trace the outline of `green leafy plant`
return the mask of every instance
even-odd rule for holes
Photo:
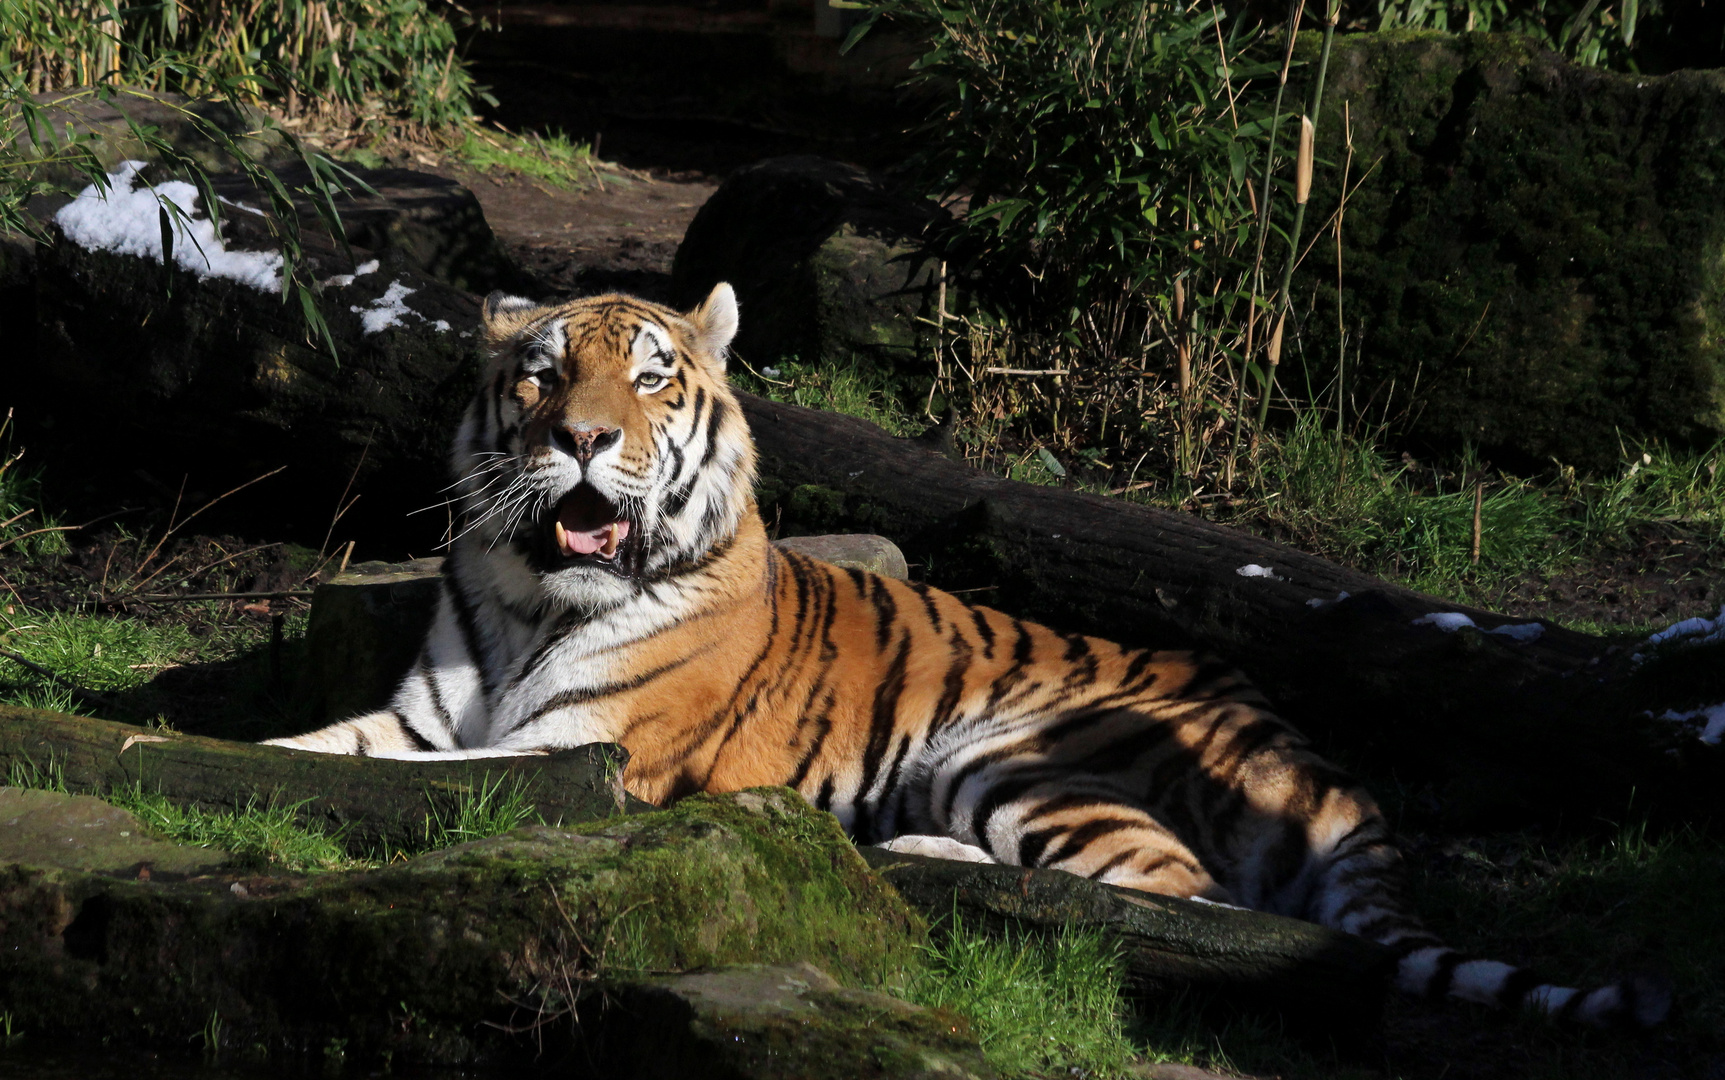
[[[127,6],[108,0],[11,0],[0,8],[0,70],[13,72],[24,90],[35,94],[107,83],[198,96],[221,95],[244,101],[273,100],[290,116],[336,112],[394,120],[427,132],[466,122],[478,91],[459,55],[454,27],[420,0],[215,0],[209,4],[172,0]]]
[[[486,772],[477,786],[456,786],[451,793],[428,793],[430,810],[425,822],[425,838],[420,850],[433,850],[501,834],[530,823],[543,823],[522,777],[501,773],[494,779]]]
[[[1511,32],[1526,35],[1584,65],[1629,66],[1638,28],[1647,23],[1661,23],[1666,15],[1661,0],[1376,0],[1375,29],[1427,29],[1445,31]],[[1371,15],[1361,11],[1361,22],[1372,23]]]

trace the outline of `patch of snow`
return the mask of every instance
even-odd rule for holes
[[[1453,632],[1464,627],[1472,627],[1476,626],[1472,619],[1465,614],[1457,612],[1440,612],[1428,614],[1412,621],[1412,626],[1431,625],[1444,632]]]
[[[1465,627],[1478,627],[1467,614],[1456,612],[1439,612],[1428,614],[1412,621],[1412,626],[1431,625],[1446,633],[1455,631]],[[1543,634],[1544,628],[1540,622],[1521,624],[1504,624],[1484,632],[1507,637],[1518,643],[1525,644],[1538,640]]]
[[[361,315],[363,334],[370,335],[391,327],[406,326],[402,316],[412,316],[423,321],[423,317],[406,305],[403,299],[416,291],[398,280],[391,283],[383,294],[374,300],[369,307],[351,306],[350,311]]]
[[[1538,622],[1522,624],[1504,624],[1487,631],[1489,634],[1503,635],[1519,643],[1526,644],[1538,640],[1543,634],[1545,628]]]
[[[1683,712],[1667,710],[1659,719],[1679,724],[1696,731],[1701,741],[1710,745],[1719,745],[1725,737],[1725,701],[1719,704]]]
[[[1652,635],[1643,642],[1643,648],[1668,644],[1682,648],[1699,646],[1725,641],[1725,605],[1722,605],[1719,614],[1711,619],[1699,617],[1684,620]],[[1645,655],[1638,651],[1632,658],[1633,662],[1640,663],[1645,659]]]
[[[379,269],[380,263],[376,258],[356,266],[354,273],[335,275],[322,282],[325,287],[346,287],[350,285],[359,277],[368,275],[375,272]]]
[[[225,205],[234,207],[260,217],[267,216],[264,211],[240,202],[234,201],[218,195],[218,200]]]
[[[1262,578],[1279,581],[1286,580],[1274,572],[1272,568],[1253,564],[1248,564],[1234,570],[1237,575],[1248,578]]]
[[[761,369],[761,374],[769,378],[775,378],[781,375],[781,370],[775,367],[769,366],[763,366]]]
[[[1325,607],[1348,599],[1351,595],[1346,591],[1340,591],[1333,600],[1327,600],[1320,597],[1311,598],[1306,601],[1306,605],[1315,609]]]
[[[450,323],[445,320],[439,319],[432,323],[433,328],[439,332],[449,332],[452,328]]]
[[[197,189],[189,183],[173,181],[139,187],[136,179],[145,162],[127,161],[108,177],[110,185],[105,192],[92,183],[56,214],[55,220],[69,240],[87,249],[111,251],[165,262],[160,218],[168,202],[185,216],[168,211],[175,263],[201,278],[218,277],[236,281],[265,293],[280,293],[283,255],[272,252],[228,251],[217,237],[213,222],[192,218],[198,197]]]

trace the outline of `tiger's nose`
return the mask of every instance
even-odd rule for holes
[[[583,421],[570,424],[555,424],[551,430],[552,441],[558,448],[571,455],[584,466],[597,454],[614,445],[621,439],[622,432],[618,429]]]

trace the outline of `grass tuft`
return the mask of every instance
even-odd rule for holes
[[[223,849],[256,868],[296,872],[358,869],[374,865],[371,861],[352,858],[338,837],[330,835],[317,826],[300,824],[296,813],[305,802],[281,805],[273,801],[260,805],[254,798],[233,812],[214,812],[177,804],[164,795],[133,788],[111,792],[106,800],[134,814],[148,827],[178,844]]]
[[[1101,1078],[1127,1075],[1137,1055],[1125,1032],[1128,1013],[1121,997],[1122,972],[1118,948],[1096,931],[1065,929],[1051,939],[1009,931],[1004,937],[989,937],[964,925],[956,916],[928,952],[928,971],[911,984],[907,997],[922,1005],[948,1009],[970,1020],[987,1060],[1007,1076],[1081,1075]]]
[[[495,780],[486,772],[476,787],[458,788],[453,799],[442,799],[428,793],[430,812],[425,821],[425,839],[421,850],[430,851],[506,833],[524,825],[544,823],[528,793],[524,779],[519,775],[499,774]]]
[[[455,156],[466,165],[482,172],[510,172],[535,179],[564,190],[581,190],[601,181],[601,171],[606,166],[592,152],[591,144],[573,142],[560,132],[522,136],[472,127],[467,130],[464,140],[455,151]]]
[[[856,417],[874,423],[897,437],[916,435],[930,425],[914,403],[919,391],[908,379],[855,360],[832,364],[809,363],[794,359],[761,368],[751,367],[740,361],[741,369],[729,372],[729,381],[739,389],[772,400]],[[920,389],[925,396],[929,384],[924,379]]]

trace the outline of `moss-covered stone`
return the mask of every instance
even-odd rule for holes
[[[181,877],[212,872],[228,861],[230,855],[220,849],[183,846],[157,838],[129,812],[94,797],[0,786],[0,864],[22,864],[151,879],[165,875]]]
[[[1503,35],[1394,32],[1337,37],[1317,136],[1320,169],[1307,216],[1308,236],[1333,218],[1350,123],[1354,158],[1344,225],[1344,313],[1349,334],[1346,379],[1355,401],[1382,400],[1395,382],[1394,410],[1406,410],[1414,434],[1435,445],[1479,444],[1499,459],[1610,467],[1620,456],[1620,440],[1704,444],[1725,434],[1725,74],[1694,70],[1654,78],[1575,66],[1521,38]],[[1302,269],[1294,296],[1316,299],[1301,328],[1301,350],[1314,388],[1326,385],[1337,365],[1334,249],[1319,245]],[[1315,61],[1319,38],[1305,34],[1296,55]],[[1285,359],[1282,382],[1304,389],[1305,377]]]
[[[926,1010],[879,992],[843,987],[813,964],[743,965],[694,974],[614,982],[606,990],[625,1023],[610,1025],[600,1052],[613,1073],[636,1080],[800,1080],[817,1077],[851,1080],[934,1078],[977,1080],[995,1075],[983,1060],[966,1021],[943,1011]]]
[[[341,1038],[352,1053],[439,1062],[499,1059],[524,1049],[503,1030],[569,1017],[586,987],[633,972],[671,973],[721,964],[812,961],[850,986],[890,985],[914,964],[924,926],[891,888],[871,874],[833,821],[784,789],[688,799],[671,810],[561,829],[537,827],[451,849],[377,871],[306,879],[211,877],[178,884],[142,883],[21,865],[0,868],[0,1005],[22,1027],[48,1038],[101,1036],[125,1043],[181,1045],[219,1016],[224,1040],[276,1049],[315,1048]]]

